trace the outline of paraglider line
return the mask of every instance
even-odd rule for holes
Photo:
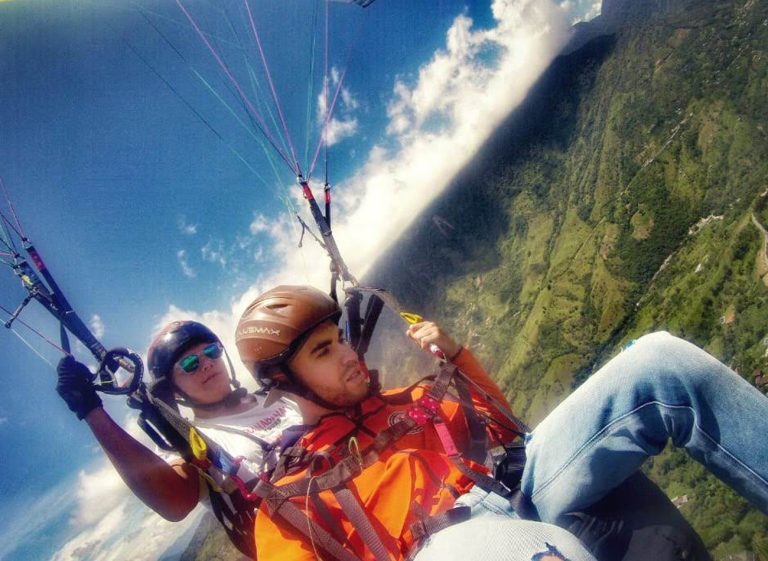
[[[1,211],[0,216],[1,221],[0,226],[4,235],[0,237],[0,241],[11,253],[14,258],[18,257],[19,253],[12,238],[8,232],[7,228],[10,227],[20,238],[21,236],[8,219]]]
[[[346,60],[345,65],[339,79],[335,93],[330,107],[326,107],[326,115],[322,133],[308,173],[307,180],[312,176],[319,154],[321,148],[325,143],[327,147],[327,140],[326,138],[328,126],[334,110],[351,59],[353,48],[356,44],[362,30],[364,20],[360,20],[355,38],[350,45]]]
[[[57,350],[65,354],[69,354],[61,347],[53,342],[39,331],[17,316],[13,321],[20,323],[29,330]],[[29,343],[19,334],[6,323],[6,326],[30,347]],[[15,315],[0,304],[0,310],[10,317]],[[37,353],[35,349],[33,349]]]
[[[136,5],[136,8],[149,25],[153,28],[156,32],[173,51],[186,63],[186,59],[176,46],[166,37],[154,23],[146,14],[144,9]]]
[[[212,125],[181,95],[179,91],[142,56],[131,44],[126,41],[126,44],[133,53],[165,84],[190,111],[192,111],[197,118],[206,125],[209,130],[218,138],[223,141],[225,140]]]
[[[304,161],[308,161],[310,146],[310,136],[312,113],[312,105],[315,66],[316,34],[318,11],[317,4],[314,4],[313,19],[310,31],[312,39],[310,48],[309,65],[306,111],[305,136]]]
[[[157,69],[128,42],[124,40],[129,49],[167,86],[176,97],[211,131],[255,176],[266,185],[269,185],[262,175],[256,171],[253,167],[213,126]],[[257,142],[261,143],[260,139],[255,135],[252,129],[241,120],[213,87],[192,67],[179,50],[146,15],[143,9],[137,7],[140,13],[148,23],[164,41],[179,57],[196,77],[205,86],[239,123]],[[265,153],[271,154],[266,148],[262,145]]]
[[[274,139],[262,117],[247,97],[239,84],[216,51],[191,15],[186,9],[180,0],[176,0],[176,3],[190,22],[198,35],[216,60],[227,77],[236,89],[240,97],[246,104],[252,115],[256,118],[262,132],[272,146],[286,163],[291,171],[296,172],[295,166],[291,163],[289,157],[284,154]]]
[[[27,239],[17,215],[14,207],[10,199],[6,186],[2,177],[0,175],[0,186],[1,186],[8,206],[18,227],[18,230],[11,225],[11,226],[19,235],[22,239]],[[5,216],[2,217],[5,219]]]
[[[287,127],[281,105],[277,95],[263,48],[261,42],[249,4],[248,0],[244,0],[244,5],[248,15],[249,21],[254,38],[256,42],[268,82],[283,129],[285,137],[289,145],[292,157],[295,163],[295,171],[298,175],[302,174],[290,134]]]
[[[13,328],[9,328],[11,332],[25,344],[29,349],[50,366],[53,367],[54,365],[36,349],[22,336]]]

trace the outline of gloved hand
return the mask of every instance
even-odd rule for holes
[[[85,365],[75,360],[70,354],[60,360],[57,367],[58,381],[56,388],[57,392],[67,404],[70,410],[74,412],[80,420],[84,419],[92,410],[102,405],[102,401],[98,395],[91,380],[92,374]]]

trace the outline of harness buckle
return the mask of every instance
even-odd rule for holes
[[[422,426],[431,421],[437,413],[438,409],[439,403],[436,399],[428,395],[424,395],[415,402],[414,406],[408,410],[408,416],[419,425]]]

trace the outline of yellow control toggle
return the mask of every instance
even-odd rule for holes
[[[419,314],[408,312],[400,312],[401,318],[405,320],[408,324],[412,325],[423,321],[423,317]]]
[[[193,455],[197,460],[201,461],[207,459],[207,446],[205,442],[199,434],[194,427],[191,427],[189,433],[189,440]]]

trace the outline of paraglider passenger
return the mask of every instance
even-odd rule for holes
[[[219,337],[204,325],[193,321],[172,322],[157,334],[148,350],[148,367],[152,380],[150,393],[177,411],[177,403],[191,408],[195,428],[220,446],[232,456],[244,458],[237,476],[246,481],[254,479],[262,470],[274,443],[286,427],[301,423],[293,404],[282,400],[265,407],[262,399],[240,388]],[[106,454],[128,487],[148,506],[168,520],[178,521],[186,517],[203,497],[206,503],[213,503],[215,514],[223,499],[206,480],[211,477],[221,484],[222,476],[217,472],[201,473],[201,468],[180,458],[167,462],[123,430],[104,410],[92,383],[88,368],[69,355],[59,362],[57,391],[77,417],[86,422]],[[251,527],[237,530],[249,536],[248,544],[236,544],[252,551]],[[236,508],[230,504],[222,508]]]

